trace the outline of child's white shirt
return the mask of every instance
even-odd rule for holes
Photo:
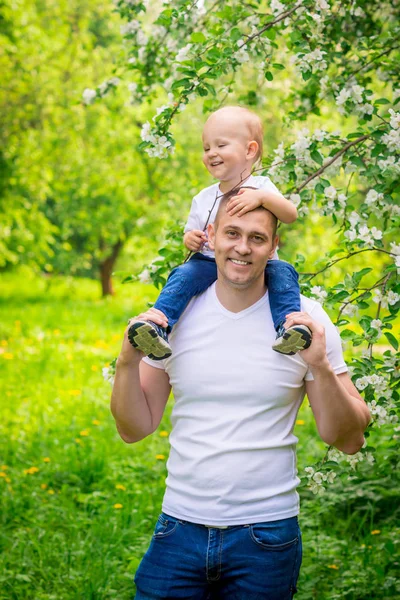
[[[206,225],[214,222],[216,216],[220,201],[223,195],[219,187],[219,182],[204,189],[198,194],[193,199],[190,212],[188,218],[184,231],[185,233],[194,230],[199,230],[203,231]],[[254,176],[252,175],[243,182],[243,186],[253,187],[259,189],[265,189],[276,193],[280,193],[279,191],[269,178],[264,176]],[[208,244],[204,244],[200,252],[207,256],[214,258],[214,252],[208,246]],[[275,252],[274,259],[279,258]]]

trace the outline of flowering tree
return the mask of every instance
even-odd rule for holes
[[[248,3],[236,1],[166,0],[160,5],[138,0],[115,0],[115,6],[125,23],[121,28],[126,56],[120,67],[120,77],[128,75],[132,103],[154,100],[161,105],[152,120],[143,123],[141,149],[152,157],[166,158],[175,151],[171,126],[184,108],[200,96],[205,113],[229,102],[243,78],[253,82],[247,95],[247,104],[262,104],[262,96],[278,82],[285,111],[283,141],[264,162],[261,174],[267,174],[297,206],[301,218],[316,212],[332,220],[337,229],[336,246],[321,259],[314,272],[301,273],[302,291],[322,302],[331,310],[344,342],[360,348],[350,364],[357,389],[363,390],[376,426],[386,425],[399,431],[399,349],[393,325],[400,306],[400,244],[394,237],[400,221],[399,196],[400,152],[400,88],[399,84],[400,34],[395,4],[385,0],[379,3],[350,0],[255,1]],[[340,452],[330,450],[317,469],[309,467],[307,474],[310,489],[316,494],[334,479],[336,462],[344,459]],[[174,254],[165,247],[162,258],[152,266],[151,275],[156,283],[162,281]],[[94,90],[84,90],[83,102],[92,103],[121,83],[114,77]],[[326,289],[323,280],[341,266],[342,279]],[[372,452],[365,448],[354,457],[349,457],[352,467],[362,459],[373,460]],[[357,256],[368,260],[352,273],[353,259]],[[294,262],[299,269],[306,259],[298,253]]]

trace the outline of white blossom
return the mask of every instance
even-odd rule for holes
[[[379,319],[373,319],[370,324],[371,328],[378,330],[380,330],[380,329],[382,325],[382,321]]]
[[[389,133],[384,134],[381,139],[382,143],[386,144],[386,145],[390,151],[393,151],[400,150],[400,129],[394,130],[396,129],[392,129]]]
[[[399,256],[400,254],[400,244],[396,244],[395,242],[391,242],[390,244],[391,248],[391,253],[397,256]]]
[[[139,21],[135,20],[133,20],[125,24],[120,27],[120,31],[121,35],[125,36],[126,35],[131,35],[135,33],[140,29],[140,25]]]
[[[330,8],[330,7],[329,3],[325,0],[317,0],[316,3],[316,9],[319,10],[326,10]]]
[[[400,112],[398,112],[396,113],[393,109],[389,109],[389,112],[391,116],[390,121],[390,126],[394,129],[399,129],[400,127]]]
[[[333,199],[336,197],[337,191],[333,186],[328,186],[330,187],[325,188],[324,193],[327,198]]]
[[[82,96],[83,100],[83,102],[87,105],[92,104],[97,95],[97,93],[95,90],[88,88],[86,88],[83,92]]]
[[[108,381],[113,387],[115,376],[115,371],[110,367],[105,367],[103,368],[102,369],[102,374],[105,381]]]
[[[310,291],[317,300],[319,303],[323,303],[323,302],[326,298],[328,294],[327,293],[321,286],[313,286]]]
[[[390,306],[394,306],[396,304],[400,301],[400,294],[397,293],[392,290],[390,290],[387,295],[387,301]]]
[[[192,43],[188,43],[188,44],[181,48],[177,54],[175,58],[175,62],[181,63],[189,59],[189,54],[192,47]]]
[[[276,16],[285,11],[286,9],[286,7],[278,0],[271,0],[270,6],[273,13]]]
[[[300,202],[301,202],[301,198],[299,194],[291,194],[290,196],[290,200],[295,206],[295,207],[299,206]]]
[[[139,274],[138,279],[141,283],[147,284],[151,283],[150,271],[147,269],[145,269]]]

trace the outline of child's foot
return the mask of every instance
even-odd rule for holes
[[[312,332],[307,326],[299,324],[300,325],[295,325],[286,329],[282,325],[278,330],[276,339],[272,346],[273,350],[280,353],[288,355],[293,355],[302,350],[306,349],[310,346],[312,339]]]
[[[152,360],[162,360],[168,357],[173,353],[168,342],[168,336],[166,330],[162,327],[151,321],[137,321],[131,325],[128,331],[128,338],[133,347],[137,348]]]

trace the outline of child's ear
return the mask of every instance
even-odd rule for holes
[[[215,243],[214,245],[215,239],[215,231],[214,226],[213,224],[209,224],[207,228],[208,238],[208,245],[210,249],[214,251],[215,249]]]
[[[247,154],[247,158],[252,159],[256,156],[259,148],[259,144],[254,140],[253,140],[248,143]]]

